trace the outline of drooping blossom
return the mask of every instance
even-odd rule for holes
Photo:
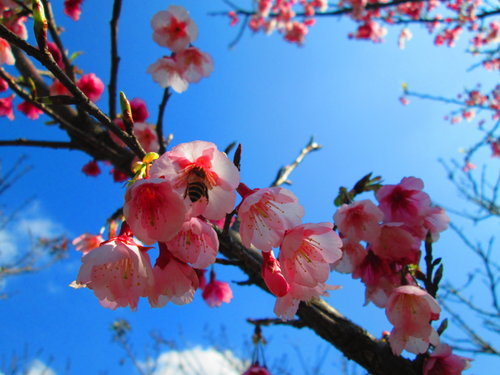
[[[154,178],[137,181],[130,186],[125,194],[124,215],[132,230],[135,236],[147,245],[157,242],[166,242],[175,236],[181,228],[185,220],[186,212],[186,206],[181,196],[173,190],[170,182],[164,179]]]
[[[389,342],[392,350],[395,355],[400,355],[403,349],[416,354],[423,353],[427,350],[430,344],[437,346],[439,343],[439,337],[437,333],[430,324],[430,321],[439,319],[439,315],[441,310],[436,300],[424,290],[417,286],[405,285],[394,289],[387,303],[386,310],[386,315],[394,327],[389,338]]]
[[[203,290],[202,297],[210,307],[220,307],[223,302],[228,303],[233,298],[233,294],[231,289],[228,283],[216,280],[215,277],[215,272],[212,270],[210,274],[210,281],[206,285]]]
[[[0,78],[0,92],[2,92],[6,91],[9,87],[8,83],[4,79]]]
[[[403,29],[402,29],[399,35],[398,41],[398,45],[400,49],[405,49],[406,42],[412,39],[413,35],[410,30],[411,29],[405,28]]]
[[[149,302],[152,307],[163,307],[169,302],[179,305],[187,304],[191,302],[199,285],[198,276],[194,269],[177,259],[170,253],[166,244],[160,242],[159,246],[160,250],[160,254],[153,269],[154,279],[154,284],[149,293]]]
[[[13,93],[11,96],[5,98],[1,98],[0,101],[0,117],[2,116],[6,116],[10,121],[14,120],[14,117],[13,106],[12,102],[15,96]]]
[[[141,123],[146,121],[149,116],[149,113],[146,104],[143,99],[137,98],[135,98],[130,101],[130,105],[132,113],[132,115],[134,123]]]
[[[258,363],[254,363],[241,375],[271,375],[271,374],[267,368],[266,366],[262,366],[257,362]]]
[[[72,241],[73,246],[75,246],[76,250],[81,252],[85,254],[94,249],[100,246],[101,243],[105,241],[101,234],[96,235],[89,233],[83,233]]]
[[[103,243],[98,247],[82,256],[82,265],[76,280],[71,286],[78,288],[85,287],[92,289],[101,304],[105,307],[113,309],[129,306],[132,310],[136,309],[139,297],[147,295],[153,283],[153,273],[148,255],[143,247],[136,244],[129,233],[124,233],[122,228],[122,234]]]
[[[43,111],[30,102],[28,101],[24,101],[18,105],[17,109],[27,116],[29,119],[34,120],[38,119],[41,114],[43,114]]]
[[[99,100],[104,90],[104,84],[93,72],[88,74],[84,75],[77,81],[76,85],[91,101],[96,102]]]
[[[367,255],[367,251],[365,249],[360,243],[355,241],[351,241],[347,238],[343,238],[342,253],[342,258],[333,264],[332,267],[334,269],[338,272],[345,273],[353,273],[358,267]]]
[[[9,65],[14,65],[15,63],[15,58],[12,52],[10,45],[5,39],[1,38],[0,39],[0,65],[6,64]]]
[[[200,269],[206,268],[214,263],[218,252],[219,243],[217,234],[211,225],[197,217],[193,217],[185,221],[177,235],[167,242],[168,249],[173,255],[183,262],[190,263],[192,267]]]
[[[110,173],[111,173],[113,177],[113,181],[118,183],[126,181],[128,179],[128,175],[122,171],[116,168],[113,168]]]
[[[100,175],[101,171],[101,170],[96,160],[93,160],[89,162],[82,167],[82,171],[85,175],[93,177]]]
[[[420,257],[420,239],[415,237],[401,226],[398,224],[387,224],[382,226],[380,234],[376,240],[373,243],[371,248],[376,255],[381,258],[404,265],[411,264],[418,264]]]
[[[238,192],[242,195],[243,200],[238,209],[238,216],[240,220],[240,232],[242,243],[247,247],[253,245],[261,251],[270,251],[271,249],[279,246],[283,238],[285,231],[299,225],[304,214],[304,209],[299,203],[297,197],[289,190],[279,187],[275,187],[251,190],[241,183],[238,188]]]
[[[384,216],[383,212],[370,201],[368,200],[360,200],[349,205],[345,204],[338,209],[334,216],[335,223],[344,237],[346,237],[353,241],[361,241],[371,242],[378,238],[381,228],[380,223]]]
[[[285,40],[286,40],[292,43],[296,43],[299,45],[303,45],[305,38],[305,37],[308,33],[308,29],[306,25],[300,22],[294,21],[296,22],[291,23],[286,29],[284,36]]]
[[[423,370],[423,375],[461,375],[463,371],[469,368],[471,359],[452,354],[452,348],[446,344],[439,344],[425,360]]]
[[[338,235],[333,231],[333,224],[329,223],[320,223],[318,224],[304,224],[297,226],[292,229],[287,231],[281,245],[279,259],[286,273],[285,275],[290,284],[298,284],[306,287],[313,288],[322,283],[326,282],[328,278],[330,270],[330,264],[334,263],[342,257],[341,246],[342,248],[342,242]]]
[[[186,9],[180,6],[171,5],[166,11],[161,11],[155,14],[151,21],[151,26],[153,29],[153,40],[160,45],[168,48],[175,52],[180,51],[185,48],[197,38],[198,34],[198,30],[196,25],[190,17]]]
[[[191,205],[190,216],[202,215],[209,220],[221,220],[225,215],[233,210],[236,198],[236,189],[239,183],[239,171],[229,159],[225,153],[219,151],[214,143],[202,141],[195,141],[187,143],[179,144],[161,156],[153,164],[150,171],[150,177],[163,178],[171,182],[173,187]],[[198,193],[201,188],[207,197],[190,194],[196,188]]]
[[[147,68],[147,73],[152,74],[153,80],[159,84],[163,88],[169,87],[178,93],[182,93],[186,90],[189,84],[187,80],[183,75],[184,70],[173,57],[162,57]]]
[[[270,251],[262,253],[263,257],[262,270],[261,274],[270,292],[274,295],[278,297],[282,297],[287,294],[290,288],[288,283],[284,275],[283,275],[279,261],[275,258],[272,250]]]
[[[197,83],[202,77],[207,77],[213,72],[213,62],[211,57],[209,54],[202,52],[196,47],[189,47],[178,52],[175,56],[175,60],[182,71],[182,75],[185,80],[190,83]]]
[[[59,80],[55,79],[51,85],[49,89],[50,95],[55,96],[59,95],[72,96],[70,92]]]
[[[75,21],[78,21],[80,17],[81,13],[81,6],[83,2],[83,0],[65,0],[64,3],[64,13]]]
[[[146,152],[157,152],[159,149],[159,144],[157,135],[156,130],[156,125],[142,122],[135,122],[133,128],[134,134],[139,142]]]

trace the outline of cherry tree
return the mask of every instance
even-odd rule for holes
[[[256,326],[282,324],[297,328],[308,328],[372,374],[459,374],[469,366],[469,359],[456,354],[441,336],[446,329],[437,297],[444,267],[436,253],[440,233],[448,228],[449,219],[444,209],[433,204],[420,177],[402,177],[400,181],[384,184],[379,176],[365,175],[350,188],[340,187],[331,220],[318,223],[303,222],[306,209],[292,191],[284,187],[291,174],[308,154],[321,148],[312,138],[292,163],[281,169],[271,186],[252,186],[251,181],[242,181],[246,155],[241,144],[222,147],[212,142],[195,139],[174,144],[172,135],[164,135],[164,115],[171,96],[190,91],[192,85],[212,76],[214,59],[196,44],[201,31],[185,7],[172,5],[160,10],[151,18],[152,41],[162,47],[164,55],[148,65],[147,72],[163,91],[156,124],[148,123],[148,104],[139,98],[127,99],[127,93],[119,90],[118,25],[123,1],[114,0],[110,24],[111,50],[107,110],[97,104],[107,86],[97,75],[78,66],[78,53],[70,53],[63,43],[64,34],[48,0],[20,1],[0,1],[0,85],[7,95],[0,99],[0,115],[12,121],[21,113],[33,121],[44,115],[66,135],[67,141],[35,140],[27,137],[0,141],[1,146],[28,146],[80,150],[92,158],[81,170],[88,176],[98,176],[107,163],[111,165],[113,180],[125,184],[122,207],[110,213],[104,230],[82,234],[72,242],[82,254],[82,265],[71,286],[93,292],[101,305],[110,309],[129,308],[135,311],[139,301],[146,298],[151,308],[164,308],[169,303],[183,305],[193,301],[199,288],[210,307],[232,302],[234,298],[229,284],[219,279],[216,271],[223,265],[236,265],[248,278],[247,282],[275,295],[274,318],[255,322]],[[471,52],[479,56],[484,69],[499,70],[499,20],[488,21],[500,13],[497,5],[479,1],[342,1],[332,4],[325,1],[283,1],[259,0],[250,11],[228,2],[229,12],[217,13],[227,15],[231,25],[241,27],[235,42],[242,42],[243,31],[248,27],[254,32],[281,33],[286,41],[302,45],[319,17],[351,17],[356,26],[349,38],[381,42],[389,28],[401,26],[400,47],[411,38],[410,24],[423,24],[435,35],[435,44],[452,46],[464,28],[472,32]],[[331,272],[347,273],[365,285],[365,301],[383,309],[393,330],[377,338],[339,312],[320,297],[335,293],[339,286],[328,284]],[[476,111],[492,112],[494,125],[481,124],[482,140],[468,151],[461,167],[466,174],[471,168],[475,149],[490,146],[493,156],[498,157],[498,86],[487,93],[468,89],[459,100],[445,99],[460,108],[451,118],[471,119]],[[82,0],[64,1],[64,13],[76,22],[85,10]],[[407,105],[410,97],[431,97],[412,91],[405,84],[400,102]],[[256,357],[245,374],[268,373]],[[495,296],[496,278],[492,277],[492,291]],[[412,357],[400,356],[405,351]]]

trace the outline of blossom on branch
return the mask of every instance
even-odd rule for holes
[[[174,52],[178,52],[184,49],[198,37],[198,30],[196,25],[184,7],[172,5],[165,11],[161,11],[155,14],[151,21],[151,26],[153,29],[153,40],[161,46],[167,47]]]
[[[31,102],[29,101],[24,101],[18,105],[17,109],[27,116],[29,119],[34,120],[38,119],[40,115],[45,113]]]
[[[9,65],[14,65],[15,63],[15,59],[12,53],[12,51],[10,45],[5,39],[1,38],[0,39],[0,65],[6,64]]]
[[[82,76],[77,82],[77,86],[91,101],[96,102],[100,99],[105,87],[103,82],[93,73]]]
[[[14,117],[13,106],[12,102],[15,96],[13,93],[11,96],[5,98],[1,98],[0,101],[0,117],[2,116],[6,116],[10,121],[14,120]]]
[[[215,272],[212,270],[210,273],[210,281],[206,285],[203,290],[202,297],[210,307],[220,307],[222,303],[229,303],[233,297],[232,291],[228,283],[216,280],[215,277]]]
[[[81,6],[83,2],[83,0],[65,0],[64,3],[64,13],[75,21],[78,21],[80,17],[81,13]]]
[[[471,359],[452,354],[452,348],[446,344],[439,344],[425,360],[423,371],[423,375],[460,375],[464,369],[465,370],[469,368]]]

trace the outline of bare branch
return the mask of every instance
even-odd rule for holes
[[[167,87],[164,91],[162,99],[159,108],[157,123],[156,127],[156,131],[159,144],[159,148],[158,152],[161,156],[161,154],[165,153],[165,145],[163,135],[163,119],[166,106],[171,95],[170,89]]]
[[[319,150],[323,146],[321,146],[314,141],[312,136],[309,142],[306,147],[302,149],[299,155],[292,164],[282,167],[279,171],[275,180],[270,186],[279,186],[283,184],[291,184],[289,177],[293,171],[303,160],[306,155],[313,151]]]
[[[80,150],[79,146],[73,142],[66,142],[48,141],[34,140],[30,140],[23,138],[19,138],[15,140],[0,140],[0,146],[29,146],[47,148],[59,149]]]
[[[118,72],[118,68],[120,60],[118,53],[118,25],[120,16],[122,1],[120,0],[115,0],[113,4],[112,18],[110,22],[111,48],[111,66],[110,79],[108,87],[109,105],[109,115],[112,120],[116,118],[116,96]]]

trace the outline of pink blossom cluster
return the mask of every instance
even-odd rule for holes
[[[341,258],[341,241],[338,235],[334,232],[332,223],[302,224],[301,221],[304,211],[296,196],[288,190],[280,187],[275,187],[251,190],[245,184],[240,184],[238,191],[243,199],[238,208],[238,215],[240,222],[240,232],[242,243],[247,247],[253,246],[262,251],[263,256],[262,273],[263,278],[270,291],[278,297],[274,308],[275,313],[283,319],[291,319],[297,311],[300,301],[308,301],[316,297],[328,295],[328,291],[336,288],[326,284],[330,271],[330,264],[335,262]],[[275,258],[272,249],[279,247],[279,257]]]
[[[147,297],[152,307],[160,307],[169,302],[184,304],[192,301],[195,292],[198,288],[203,287],[203,297],[210,306],[218,306],[223,302],[229,302],[233,295],[228,284],[215,280],[215,273],[211,272],[210,281],[205,283],[202,270],[215,264],[219,244],[217,233],[209,220],[220,220],[233,210],[236,199],[236,189],[239,183],[239,171],[224,153],[220,152],[212,142],[195,141],[176,146],[151,163],[154,157],[147,155],[144,164],[145,173],[137,175],[127,188],[123,212],[125,219],[120,235],[111,238],[92,249],[97,241],[95,237],[82,236],[74,242],[86,252],[82,258],[83,265],[73,286],[92,289],[102,305],[111,308],[129,306],[135,310],[140,297]],[[159,254],[153,267],[150,261],[148,246],[158,243]]]
[[[169,56],[164,56],[148,67],[147,72],[152,74],[153,80],[164,88],[171,87],[175,92],[182,93],[187,89],[190,83],[195,83],[201,80],[201,78],[209,76],[213,70],[213,62],[210,56],[192,45],[192,42],[196,40],[198,35],[198,28],[184,7],[171,5],[166,11],[161,11],[156,14],[151,21],[151,26],[153,29],[153,40],[161,46],[170,49],[173,53]]]
[[[360,278],[366,287],[366,303],[373,302],[377,307],[386,308],[386,313],[394,328],[389,340],[394,353],[400,354],[403,349],[416,353],[424,353],[431,344],[436,345],[440,342],[438,336],[428,322],[438,318],[440,309],[435,300],[424,290],[419,288],[413,276],[408,270],[417,267],[421,257],[420,245],[429,233],[433,241],[439,237],[439,233],[447,228],[449,220],[443,209],[432,205],[430,198],[423,190],[423,181],[414,177],[405,177],[396,185],[385,185],[379,188],[376,194],[378,205],[369,200],[362,200],[341,206],[334,215],[334,221],[341,235],[343,243],[343,258],[333,266],[338,272],[351,273],[353,278]],[[413,313],[418,310],[418,317]],[[415,320],[420,318],[420,324]]]

